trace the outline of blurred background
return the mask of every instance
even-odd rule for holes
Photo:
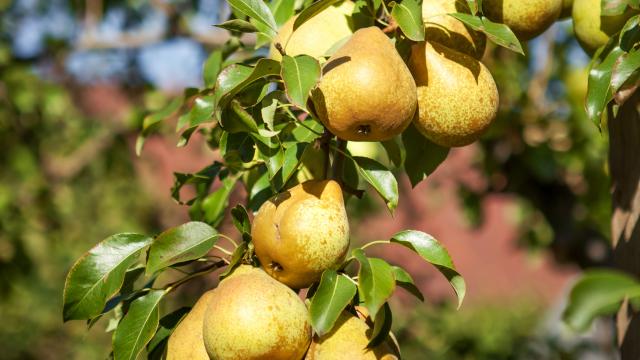
[[[98,322],[89,332],[84,322],[61,323],[62,290],[66,273],[76,259],[101,239],[118,232],[133,231],[152,234],[187,221],[187,209],[170,199],[173,172],[196,172],[217,157],[196,134],[187,147],[175,148],[179,138],[169,129],[148,139],[140,157],[135,156],[135,140],[145,114],[162,107],[185,88],[202,86],[202,65],[211,50],[227,41],[226,32],[211,25],[224,21],[230,12],[223,0],[0,0],[0,320],[0,359],[106,359],[111,336],[107,321]],[[588,60],[573,39],[570,21],[563,21],[527,45],[526,58],[498,47],[489,47],[484,60],[497,81],[501,96],[500,117],[479,143],[451,151],[448,160],[427,180],[412,190],[407,178],[400,177],[401,192],[399,209],[393,219],[373,196],[349,204],[354,243],[384,238],[404,228],[428,231],[446,245],[468,284],[466,303],[457,312],[447,282],[433,269],[399,247],[379,254],[392,262],[404,261],[428,299],[421,305],[399,291],[394,301],[394,328],[406,359],[615,359],[612,322],[600,319],[587,334],[573,334],[562,325],[560,317],[570,285],[584,267],[607,264],[610,260],[609,232],[610,202],[607,169],[607,137],[586,119],[583,106]],[[175,293],[174,304],[190,304],[208,285],[206,280]],[[240,189],[230,203],[243,201]]]

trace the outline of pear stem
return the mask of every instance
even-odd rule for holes
[[[345,153],[348,141],[338,138],[337,141],[337,149],[334,155],[334,160],[332,172],[332,178],[338,182],[338,183],[342,183],[342,179],[344,166],[345,157],[344,153]]]
[[[333,135],[326,127],[321,139],[321,147],[325,153],[323,178],[328,179],[329,170],[331,165],[330,162],[330,153],[331,147],[330,145]]]

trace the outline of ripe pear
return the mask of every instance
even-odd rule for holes
[[[409,124],[415,113],[416,107],[416,90],[415,83],[406,65],[387,36],[377,27],[368,27],[356,31],[352,36],[328,61],[323,68],[323,75],[318,85],[312,92],[311,96],[316,113],[323,124],[334,134],[343,139],[351,141],[380,141],[387,140],[402,132]]]
[[[450,0],[433,0],[422,2],[422,14],[425,25],[425,40],[437,42],[452,49],[465,53],[478,59],[482,59],[486,46],[486,37],[483,33],[473,30],[460,21],[448,15],[450,13],[464,13],[469,14],[470,10],[466,1]]]
[[[311,341],[311,328],[307,309],[301,299],[290,289],[272,278],[260,269],[243,266],[220,283],[209,300],[203,321],[204,344],[210,359],[223,360],[281,360],[302,359]]]
[[[395,360],[399,359],[399,352],[390,339],[372,349],[366,349],[372,330],[365,321],[357,317],[346,311],[344,311],[337,320],[333,329],[328,333],[321,337],[315,336],[304,360],[331,360],[338,359],[361,360]]]
[[[483,5],[484,15],[492,21],[503,23],[509,26],[520,41],[527,41],[539,35],[547,29],[558,19],[563,7],[563,0],[484,0]]]
[[[629,10],[623,14],[616,16],[601,16],[601,5],[600,0],[575,0],[573,6],[572,14],[575,34],[578,41],[582,47],[588,54],[592,54],[600,47],[606,44],[611,36],[619,31],[624,25],[628,19],[638,12]]]
[[[418,86],[418,117],[413,121],[418,130],[426,137],[435,143],[447,147],[465,146],[477,140],[494,119],[497,113],[499,101],[497,87],[489,70],[480,62],[472,57],[435,43],[420,42],[411,47],[410,67]]]
[[[354,9],[354,3],[348,0],[327,8],[310,19],[294,31],[293,28],[296,17],[291,18],[281,27],[270,48],[270,58],[277,60],[281,60],[282,56],[275,46],[278,42],[282,46],[286,54],[290,56],[294,56],[304,54],[317,58],[324,57],[333,46],[347,38],[353,33],[352,26],[351,15]]]
[[[349,246],[349,226],[340,185],[332,180],[313,180],[298,185],[264,203],[255,217],[252,227],[252,236],[255,252],[264,270],[277,280],[295,289],[307,287],[319,279],[324,270],[338,266],[345,256]]]
[[[205,312],[210,299],[214,296],[214,290],[206,292],[201,296],[187,315],[177,326],[169,338],[168,342],[166,360],[210,360],[204,345],[203,334],[203,321]]]
[[[571,17],[572,13],[572,9],[574,0],[563,0],[563,4],[562,9],[560,16],[561,19]]]

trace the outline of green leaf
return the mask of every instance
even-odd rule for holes
[[[601,16],[614,16],[621,15],[627,10],[628,0],[601,0]]]
[[[183,318],[183,317],[189,313],[190,308],[186,307],[182,307],[162,317],[159,321],[159,326],[154,336],[147,346],[148,359],[155,359],[160,360],[164,352],[169,337],[175,328]]]
[[[406,156],[404,164],[405,169],[413,188],[427,177],[433,173],[437,168],[447,157],[449,152],[449,148],[442,147],[432,142],[423,136],[412,123],[402,134],[402,139],[405,149]]]
[[[405,155],[402,148],[398,136],[391,139],[381,142],[386,152],[389,159],[395,167],[401,167],[404,161]]]
[[[211,53],[205,62],[203,66],[203,77],[204,83],[206,88],[211,88],[215,85],[217,77],[219,74],[222,67],[223,58],[222,55],[222,51],[216,50],[211,52]]]
[[[273,0],[269,3],[269,7],[274,16],[277,26],[280,27],[294,15],[295,11],[295,1],[287,0]]]
[[[216,228],[224,218],[224,212],[228,205],[229,201],[229,197],[236,183],[237,179],[235,176],[229,176],[221,181],[221,186],[215,191],[207,196],[202,202],[203,220],[207,223]]]
[[[480,8],[481,10],[482,8],[482,0],[466,0],[468,6],[472,15],[476,16]]]
[[[474,16],[469,14],[461,13],[453,13],[449,15],[461,21],[473,29],[484,33],[492,41],[498,45],[513,51],[524,55],[524,52],[520,43],[516,36],[507,25],[493,22],[487,18]]]
[[[237,204],[231,211],[232,218],[234,225],[238,230],[242,234],[251,234],[251,225],[248,214],[245,208],[241,204]]]
[[[378,193],[385,201],[389,210],[392,212],[397,208],[399,198],[397,181],[392,172],[388,170],[385,166],[372,159],[356,156],[353,159],[357,165],[358,172]]]
[[[114,360],[135,360],[146,345],[153,338],[159,323],[159,310],[158,306],[165,293],[163,290],[154,290],[141,297],[133,301],[129,310],[116,329],[113,340],[113,348]]]
[[[231,100],[231,105],[223,110],[220,124],[224,130],[230,133],[236,133],[245,132],[258,133],[258,128],[256,122],[252,115],[240,105],[239,101],[235,100]]]
[[[228,0],[229,5],[237,11],[267,26],[268,31],[265,35],[273,38],[276,34],[278,28],[272,13],[268,6],[261,0]]]
[[[223,272],[222,272],[219,277],[221,281],[223,279],[233,272],[233,270],[239,266],[248,249],[248,241],[243,241],[245,242],[240,243],[238,247],[234,250],[229,264]],[[250,241],[250,236],[249,239]]]
[[[187,125],[191,126],[191,127],[199,125],[211,119],[214,109],[214,96],[202,96],[196,98],[189,112],[181,116],[178,121],[176,128],[176,132]]]
[[[234,68],[234,71],[225,72],[226,68],[218,78],[220,100],[218,103],[218,108],[224,108],[238,93],[257,80],[272,76],[280,75],[280,62],[270,59],[263,58],[259,60],[253,68],[248,68],[241,65],[233,65],[228,68]]]
[[[638,69],[640,69],[640,51],[636,49],[632,49],[629,53],[626,53],[620,56],[614,65],[612,73],[611,82],[612,90],[615,92],[619,90],[632,76],[632,75],[637,74]]]
[[[389,241],[402,245],[420,255],[423,259],[432,264],[446,277],[456,293],[458,298],[458,307],[460,307],[464,299],[466,291],[466,285],[464,279],[457,271],[447,250],[435,239],[430,235],[423,232],[412,230],[407,230],[396,233]]]
[[[373,319],[379,310],[386,302],[388,298],[392,295],[395,288],[395,280],[393,276],[393,269],[387,262],[381,259],[367,257],[362,249],[358,248],[352,251],[352,255],[357,259],[360,264],[358,276],[358,291],[360,299],[368,310]]]
[[[306,8],[297,16],[293,26],[293,32],[297,29],[304,23],[330,6],[340,1],[341,0],[321,0],[314,3],[310,6]]]
[[[260,31],[256,26],[249,22],[241,19],[233,19],[227,21],[220,24],[214,25],[214,26],[225,29],[230,31],[234,31],[242,33],[254,33]]]
[[[620,31],[619,39],[621,49],[629,53],[633,48],[640,40],[640,16],[636,15],[629,19]]]
[[[420,4],[414,0],[402,0],[402,2],[395,4],[392,9],[391,15],[405,35],[410,39],[414,41],[423,41],[425,38],[425,30],[422,18],[422,12]]]
[[[199,258],[207,254],[218,239],[217,231],[208,224],[201,222],[189,222],[170,229],[162,233],[155,239],[150,247],[146,270],[147,274],[151,274],[174,264]]]
[[[282,59],[282,64],[281,75],[285,86],[286,92],[293,105],[306,110],[306,103],[310,92],[316,85],[320,77],[320,66],[317,60],[310,56],[306,55],[301,55],[293,57],[285,55]]]
[[[335,270],[329,269],[323,273],[318,287],[311,300],[311,304],[309,309],[312,327],[320,337],[330,332],[341,313],[351,301],[355,295],[357,290],[355,284],[343,275],[339,275]]]
[[[619,271],[607,270],[591,270],[586,272],[582,277],[573,287],[569,296],[569,301],[563,315],[563,321],[576,331],[582,331],[587,330],[594,319],[598,316],[612,314],[618,310],[622,301],[627,297],[631,300],[640,298],[640,282],[628,275]]]
[[[396,278],[396,285],[406,290],[420,300],[424,302],[424,297],[422,293],[415,284],[413,279],[409,273],[402,268],[396,266],[392,266],[395,280]]]
[[[601,53],[593,64],[589,72],[587,96],[586,97],[586,108],[589,119],[600,128],[602,115],[606,105],[610,102],[613,97],[613,93],[611,87],[611,80],[613,67],[617,60],[624,52],[621,48],[616,46],[610,52]]]
[[[63,298],[63,317],[64,321],[80,319],[88,319],[99,315],[104,307],[107,300],[118,292],[123,283],[127,269],[137,261],[142,250],[152,243],[152,238],[144,235],[129,233],[123,233],[110,236],[98,244],[76,262],[68,273],[65,284]]]
[[[374,321],[374,327],[370,336],[370,339],[368,343],[367,348],[371,349],[381,344],[386,340],[389,335],[391,329],[392,323],[392,312],[388,303],[385,303],[381,310],[376,315]]]

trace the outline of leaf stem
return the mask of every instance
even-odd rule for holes
[[[225,234],[219,233],[218,236],[227,240],[234,245],[234,249],[238,247],[239,246],[237,242],[233,239]]]
[[[212,272],[225,265],[225,261],[219,261],[206,267],[201,270],[184,277],[170,284],[165,288],[165,292],[168,293],[176,289],[176,288],[192,279]]]
[[[321,147],[325,153],[323,178],[328,180],[329,176],[330,160],[331,140],[333,135],[326,127],[321,139]]]
[[[335,180],[340,183],[342,183],[342,178],[344,166],[345,156],[344,154],[347,146],[348,141],[338,138],[337,141],[337,145],[336,149],[342,150],[339,153],[337,150],[334,156],[334,160],[332,172],[333,172],[332,177]]]
[[[232,252],[229,251],[217,245],[214,245],[213,248],[214,248],[225,254],[225,255],[232,256]]]
[[[369,247],[376,245],[386,244],[390,244],[391,242],[388,240],[376,240],[378,241],[373,241],[366,244],[361,247],[362,251],[363,250]]]

